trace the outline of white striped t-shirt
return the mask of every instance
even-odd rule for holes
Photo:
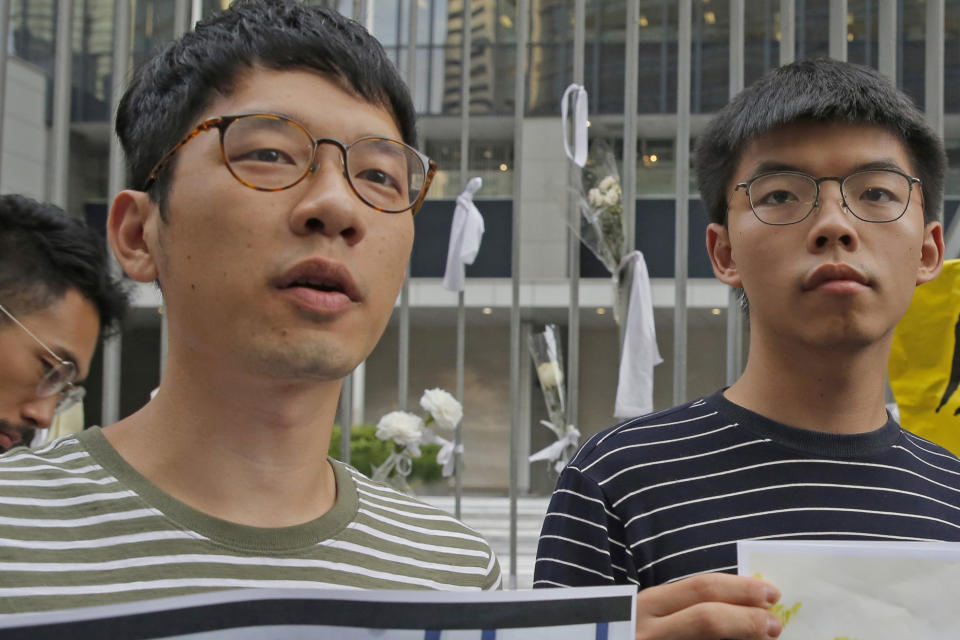
[[[591,438],[561,474],[542,528],[535,569],[534,587],[633,583],[644,588],[707,572],[735,572],[738,539],[799,539],[960,541],[960,460],[948,451],[906,431],[891,419],[873,433],[838,435],[794,428],[769,420],[729,401],[719,392],[707,398],[622,423]]]
[[[357,470],[332,460],[337,482],[337,498],[332,510],[312,522],[284,528],[260,528],[236,524],[208,516],[164,493],[125,462],[96,427],[58,440],[37,451],[19,448],[0,456],[0,613],[36,611],[121,602],[233,588],[368,588],[477,590],[500,588],[500,567],[490,547],[478,534],[444,512],[361,475]]]

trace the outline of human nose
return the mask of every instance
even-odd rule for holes
[[[59,397],[58,393],[48,397],[37,397],[23,404],[20,411],[21,419],[28,425],[34,428],[46,428],[50,426],[54,418]]]
[[[325,148],[321,145],[317,150],[313,168],[304,180],[302,195],[291,213],[290,222],[292,230],[298,235],[318,233],[332,237],[342,237],[351,245],[360,241],[366,233],[365,211],[367,207],[354,192],[347,178],[342,152],[330,147]]]
[[[854,223],[855,218],[848,209],[840,187],[840,182],[822,182],[812,216],[813,223],[808,234],[808,249],[813,252],[817,252],[837,246],[841,246],[848,250],[856,249],[858,242],[857,228]]]

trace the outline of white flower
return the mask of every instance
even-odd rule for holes
[[[463,416],[463,407],[448,391],[437,388],[425,390],[420,400],[421,407],[431,415],[438,426],[447,429],[454,429],[459,423]]]
[[[382,440],[392,440],[400,446],[411,446],[416,447],[420,442],[423,434],[424,422],[419,416],[403,411],[393,411],[383,416],[377,424],[376,437]]]
[[[609,191],[612,187],[616,187],[619,191],[619,185],[616,179],[612,176],[608,175],[599,183],[598,187],[601,192],[605,192]]]
[[[618,190],[609,190],[603,198],[603,203],[608,206],[612,206],[617,204],[620,199],[620,194]]]
[[[593,188],[589,190],[587,195],[589,204],[594,207],[598,207],[603,205],[603,196],[598,188]]]
[[[554,387],[563,383],[563,374],[559,367],[558,361],[550,361],[541,363],[537,368],[537,375],[541,385],[544,389]]]

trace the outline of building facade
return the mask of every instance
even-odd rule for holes
[[[954,221],[960,190],[960,0],[343,0],[326,3],[366,24],[411,84],[419,116],[420,148],[441,166],[426,204],[415,220],[417,231],[408,287],[381,344],[352,380],[342,415],[352,423],[371,422],[396,407],[415,407],[423,388],[457,388],[458,296],[441,288],[454,199],[471,176],[485,180],[475,200],[485,217],[486,235],[464,292],[464,488],[475,491],[505,492],[509,483],[511,450],[519,461],[514,484],[520,492],[546,493],[553,483],[542,464],[527,466],[525,456],[550,441],[539,420],[547,415],[527,350],[528,333],[549,322],[561,326],[576,424],[585,437],[613,423],[619,341],[609,272],[583,245],[571,239],[571,166],[563,153],[560,96],[577,77],[588,91],[590,140],[607,142],[625,187],[628,243],[643,252],[651,275],[659,349],[666,361],[655,369],[654,407],[665,408],[684,398],[709,393],[726,384],[741,366],[745,330],[725,288],[713,279],[703,244],[706,216],[696,191],[690,151],[708,119],[736,90],[786,60],[830,55],[881,69],[914,99],[946,140],[950,162],[944,210],[949,237],[958,235]],[[128,70],[196,18],[221,8],[218,0],[12,0],[9,15],[0,189],[52,200],[102,226],[111,196],[111,115],[118,68]],[[113,352],[119,365],[95,366],[88,385],[87,421],[94,424],[138,409],[158,382],[162,369],[162,300],[153,286],[137,291],[137,307]],[[117,11],[124,1],[127,18],[125,64],[117,65]]]

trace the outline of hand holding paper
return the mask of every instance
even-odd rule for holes
[[[769,611],[769,607],[777,602],[781,594],[776,588],[760,579],[717,573],[709,573],[658,586],[642,589],[637,596],[637,638],[648,640],[662,639],[679,640],[765,640],[779,636],[782,626],[778,618]]]

